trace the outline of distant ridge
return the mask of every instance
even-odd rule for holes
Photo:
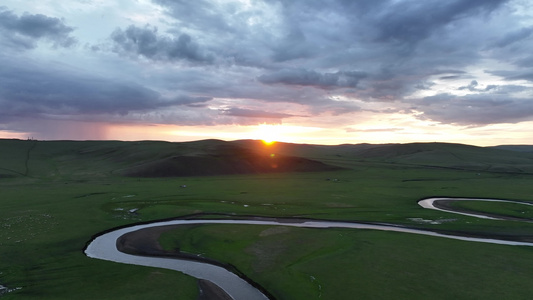
[[[373,147],[367,147],[354,151],[354,156],[364,159],[395,163],[442,167],[457,169],[494,172],[517,173],[533,173],[533,153],[518,152],[514,152],[504,149],[488,147],[481,147],[461,144],[443,143],[412,143],[410,144],[397,144],[377,145]]]
[[[300,154],[309,158],[328,161],[347,159],[355,160],[361,162],[375,162],[409,166],[437,167],[476,171],[512,173],[533,173],[533,153],[528,152],[529,147],[533,150],[533,146],[512,146],[507,150],[506,146],[496,147],[482,147],[463,144],[434,142],[428,143],[417,142],[402,144],[397,143],[385,144],[345,144],[333,146],[292,144],[288,143],[276,143],[274,147],[281,153],[292,155]],[[256,141],[236,141],[242,145],[255,145]],[[523,151],[517,153],[516,148]]]
[[[211,145],[202,151],[185,155],[178,155],[164,158],[148,162],[124,169],[122,172],[125,176],[144,177],[192,176],[221,175],[244,174],[257,174],[287,172],[313,172],[338,170],[342,168],[327,165],[321,162],[301,157],[287,156],[269,152],[265,149],[254,151],[240,147],[229,142],[224,144]]]
[[[522,152],[526,152],[533,153],[533,145],[501,145],[497,146],[491,147],[492,148],[503,150],[513,151]]]
[[[47,141],[0,139],[0,180],[23,177],[66,179],[88,177],[118,176],[147,177],[200,176],[242,174],[258,174],[278,172],[310,172],[331,171],[356,167],[388,164],[397,167],[419,167],[446,168],[482,172],[533,174],[533,146],[523,145],[506,145],[494,147],[480,147],[462,144],[444,143],[370,144],[319,145],[286,143],[278,142],[268,146],[257,140],[222,141],[213,139],[187,142],[139,141],[134,142],[112,141]]]

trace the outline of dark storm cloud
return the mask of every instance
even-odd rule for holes
[[[475,94],[463,96],[457,96],[449,94],[439,94],[434,96],[424,98],[419,102],[415,110],[424,113],[417,117],[424,119],[431,120],[443,123],[473,126],[479,126],[497,123],[516,123],[533,118],[533,105],[529,99],[512,98],[506,95],[484,94]]]
[[[466,73],[465,71],[457,70],[436,70],[432,72],[431,75],[443,75],[445,74],[458,75],[458,76]]]
[[[15,15],[12,11],[0,8],[0,37],[4,42],[13,47],[30,49],[36,47],[37,40],[45,40],[51,42],[54,46],[69,47],[76,43],[76,39],[69,35],[74,29],[64,24],[62,20],[40,14],[30,14],[26,13],[20,16]]]
[[[462,86],[457,89],[460,90],[468,90],[472,92],[490,92],[494,94],[509,94],[524,91],[528,89],[529,88],[525,86],[513,85],[488,85],[483,88],[479,86],[478,88],[479,84],[476,80],[472,80],[470,84],[466,86]]]
[[[531,55],[527,55],[526,57],[520,58],[516,60],[516,65],[520,66],[524,68],[529,68],[533,67],[533,56]]]
[[[485,97],[478,99],[479,105],[471,105],[480,117],[476,120],[468,121],[469,115],[459,113],[453,118],[437,114],[434,105],[420,105],[427,110],[425,117],[464,124],[468,123],[485,124],[491,118],[483,118],[489,113],[483,107],[494,107],[495,103],[486,99],[509,100],[499,104],[510,112],[493,119],[495,123],[518,119],[510,111],[512,106],[521,104],[522,100],[513,98],[512,93],[526,88],[515,86],[479,85],[474,76],[465,71],[465,67],[481,62],[485,58],[480,52],[491,44],[503,48],[526,41],[531,36],[530,28],[496,31],[490,30],[506,26],[494,25],[499,15],[492,12],[507,13],[506,0],[396,1],[335,1],[285,0],[252,1],[252,7],[246,8],[235,2],[155,0],[172,20],[173,28],[164,35],[151,26],[141,27],[133,25],[124,30],[119,29],[112,36],[117,50],[157,60],[186,60],[192,64],[205,65],[206,61],[216,68],[235,67],[228,72],[206,69],[195,75],[194,79],[176,80],[175,87],[196,92],[204,91],[213,98],[254,99],[260,102],[290,102],[307,106],[310,113],[317,114],[329,112],[334,115],[363,110],[356,102],[333,100],[335,96],[347,97],[365,102],[387,102],[391,109],[398,111],[411,99],[404,98],[422,90],[429,92],[441,88],[433,79],[448,80],[471,78],[471,83],[457,89],[466,92],[483,93]],[[243,117],[259,114],[263,110],[250,108],[232,108],[223,112],[227,115]],[[169,55],[185,31],[190,38],[191,51],[175,51],[178,55]],[[457,108],[471,96],[466,96],[461,103],[457,98],[449,97],[450,108]],[[515,78],[529,79],[528,73],[512,73]],[[243,81],[247,74],[254,74],[255,82]],[[486,24],[495,26],[483,31],[479,30]]]
[[[533,31],[533,26],[529,26],[531,27],[525,27],[508,33],[495,43],[496,48],[497,47],[504,47],[508,46],[512,44],[528,38],[532,35]]]
[[[500,7],[509,0],[454,0],[446,1],[432,0],[422,1],[414,0],[398,1],[394,0],[372,1],[361,1],[343,0],[329,1],[326,6],[323,1],[291,0],[273,0],[268,2],[281,4],[285,12],[293,17],[292,24],[301,24],[314,18],[320,20],[325,26],[330,20],[332,25],[339,26],[346,26],[342,34],[348,34],[350,38],[358,38],[366,42],[414,44],[427,38],[451,24],[459,20],[474,16],[488,14]],[[329,28],[322,28],[323,33]],[[404,48],[405,51],[411,48]]]
[[[533,119],[527,101],[521,98],[532,94],[531,88],[516,82],[483,84],[479,69],[508,80],[533,80],[531,51],[533,30],[529,20],[513,18],[517,2],[501,0],[385,0],[381,1],[321,0],[188,1],[184,0],[152,0],[155,11],[131,11],[126,25],[117,21],[91,42],[83,40],[87,27],[76,37],[87,45],[66,59],[46,53],[32,65],[0,56],[0,116],[17,115],[55,115],[59,116],[113,114],[118,119],[184,124],[251,124],[258,119],[279,120],[296,116],[287,111],[275,112],[269,105],[280,107],[287,103],[299,111],[298,115],[339,115],[353,112],[408,113],[407,107],[423,112],[422,117],[445,123],[475,125]],[[35,48],[38,42],[46,41],[56,46],[68,46],[74,42],[73,29],[64,20],[35,14],[16,15],[10,11],[0,9],[0,47]],[[493,70],[487,62],[501,62],[512,67],[504,71]],[[75,65],[78,71],[56,66],[61,63]],[[421,95],[438,95],[420,100]],[[467,80],[460,87],[456,85],[459,80]],[[453,93],[471,95],[453,97]],[[144,0],[143,8],[151,6]],[[86,71],[82,68],[94,62]]]
[[[523,73],[519,73],[506,77],[507,80],[525,80],[533,82],[533,72],[521,72]]]
[[[225,2],[205,1],[182,1],[156,0],[155,2],[167,8],[167,14],[174,19],[176,30],[186,28],[188,32],[202,35],[204,41],[210,44],[211,50],[226,61],[243,66],[251,66],[265,68],[275,68],[273,64],[304,58],[312,58],[321,51],[316,38],[322,34],[304,22],[309,17],[303,13],[299,13],[301,5],[306,6],[306,2],[295,2],[296,10],[292,10],[288,7],[278,7],[276,2],[262,1],[252,2],[252,6],[243,9],[244,5],[229,1]]]
[[[441,80],[452,80],[462,78],[465,74],[467,72],[456,70],[438,70],[430,74],[427,75],[443,75],[438,78]]]
[[[520,80],[533,81],[533,73],[529,70],[525,71],[519,70],[509,71],[505,70],[507,71],[488,71],[488,73],[498,76],[502,77],[506,80],[511,81]]]
[[[454,21],[473,15],[483,13],[489,13],[507,1],[505,0],[472,0],[466,1],[462,0],[448,1],[432,0],[434,1],[421,1],[413,0],[409,1],[387,1],[387,7],[382,3],[376,5],[380,10],[370,16],[378,27],[377,41],[413,43],[425,39],[431,35],[437,30],[449,24]]]
[[[475,44],[470,48],[464,49],[462,41],[455,37],[454,29],[461,25],[455,24],[469,17],[486,17],[491,12],[501,6],[505,1],[333,1],[326,6],[320,1],[278,1],[282,4],[285,30],[288,34],[292,34],[295,46],[283,51],[278,51],[291,44],[283,40],[275,40],[272,47],[274,62],[283,62],[277,57],[300,58],[303,64],[323,67],[328,71],[323,71],[316,67],[302,67],[298,69],[283,67],[259,77],[260,82],[268,84],[279,83],[323,88],[354,87],[358,88],[354,96],[365,101],[392,101],[401,99],[423,86],[430,86],[427,77],[440,72],[445,76],[459,76],[465,72],[459,69],[478,60],[480,56]],[[344,69],[353,69],[364,70],[366,76],[352,77],[350,83],[335,82],[337,76]],[[443,68],[458,68],[453,72],[445,72]],[[312,49],[301,53],[300,49]],[[284,53],[296,53],[292,57]],[[477,43],[477,39],[472,39],[472,43]],[[336,68],[337,72],[330,70]]]
[[[465,62],[473,62],[480,56],[476,49],[457,56],[450,55],[450,45],[461,46],[455,39],[444,45],[438,45],[444,33],[449,40],[448,25],[468,17],[488,14],[505,2],[501,0],[479,1],[329,1],[326,6],[323,1],[258,1],[253,4],[268,5],[268,9],[276,11],[277,15],[267,20],[267,15],[258,7],[243,11],[236,3],[218,3],[210,1],[180,1],[158,0],[156,2],[166,8],[168,13],[176,22],[176,30],[189,30],[203,36],[202,41],[210,45],[211,52],[239,65],[254,66],[271,70],[259,79],[267,83],[276,83],[276,76],[285,76],[278,83],[285,79],[287,84],[300,81],[303,85],[338,87],[343,85],[338,83],[330,84],[328,76],[347,69],[365,70],[369,77],[373,74],[376,80],[382,81],[382,69],[388,69],[390,78],[404,75],[404,71],[416,72],[424,68],[425,74],[450,66],[464,67]],[[437,41],[427,44],[416,53],[416,44],[433,36]],[[310,74],[297,74],[295,66],[288,63],[299,58],[299,68]],[[388,94],[402,95],[412,89],[401,87],[401,92]],[[375,97],[382,98],[382,92]],[[301,76],[315,77],[305,79]],[[406,43],[414,45],[401,46]],[[407,82],[412,85],[420,83]],[[410,65],[404,63],[411,60]]]
[[[325,89],[335,88],[356,87],[360,80],[367,76],[364,72],[354,71],[341,71],[334,73],[322,73],[301,69],[282,69],[282,70],[272,73],[259,76],[258,80],[265,84],[279,84],[303,86],[313,86]]]
[[[242,117],[250,118],[271,119],[277,119],[282,120],[280,119],[292,117],[295,115],[281,113],[264,111],[262,110],[244,109],[242,108],[233,107],[229,108],[221,109],[220,112],[222,115]]]
[[[318,48],[314,45],[309,43],[306,38],[302,31],[298,28],[291,28],[286,37],[280,40],[278,44],[272,47],[273,55],[271,56],[274,62],[283,62],[295,59],[306,58],[312,57],[318,53]]]
[[[169,37],[158,34],[157,28],[149,26],[141,27],[130,25],[126,30],[118,29],[112,33],[111,38],[114,42],[116,51],[122,52],[126,52],[156,60],[186,60],[199,63],[208,63],[213,61],[213,56],[204,53],[188,34],[181,34],[175,37]]]
[[[206,102],[207,102],[213,99],[212,97],[198,96],[181,95],[177,97],[175,97],[167,104],[174,105],[186,105],[192,107],[204,107]]]
[[[179,105],[190,105],[209,101],[211,97],[200,97],[184,95],[165,100],[158,92],[135,83],[122,81],[114,79],[97,77],[59,68],[54,69],[19,61],[10,61],[4,57],[0,57],[0,63],[4,66],[0,70],[0,117],[17,116],[24,117],[33,116],[56,115],[70,116],[81,115],[112,114],[123,115],[135,111],[148,111],[164,107]]]
[[[415,87],[418,90],[431,90],[431,87],[435,85],[435,83],[431,82],[421,82],[416,84]]]
[[[447,76],[443,76],[438,79],[445,80],[449,80],[458,79],[462,77],[458,75],[451,75]]]

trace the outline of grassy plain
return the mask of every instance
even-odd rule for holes
[[[2,295],[6,299],[195,299],[198,294],[196,280],[177,272],[111,263],[85,257],[82,250],[94,234],[115,227],[138,222],[202,213],[220,218],[220,214],[243,216],[295,217],[387,223],[441,231],[514,237],[533,236],[533,224],[513,221],[493,221],[422,209],[416,204],[419,199],[435,196],[494,198],[533,201],[529,156],[506,151],[446,145],[446,152],[436,145],[422,146],[439,150],[394,149],[375,157],[360,149],[311,147],[300,149],[296,146],[264,150],[293,156],[297,152],[305,153],[306,157],[346,169],[328,172],[232,174],[221,176],[172,177],[125,177],[123,171],[134,165],[149,165],[154,158],[166,160],[169,155],[186,154],[218,145],[219,141],[205,141],[200,144],[97,142],[43,142],[3,140],[0,144],[0,284],[12,289],[22,288]],[[330,229],[326,230],[246,226],[212,225],[188,227],[164,234],[161,241],[165,247],[203,255],[235,266],[280,299],[503,299],[530,299],[533,293],[529,280],[533,274],[533,249],[526,247],[501,246],[385,232]],[[459,165],[457,159],[462,156],[472,160]],[[423,220],[440,220],[442,224],[431,224]]]
[[[456,209],[461,210],[473,212],[480,212],[485,213],[490,215],[491,214],[502,217],[523,219],[521,220],[533,222],[533,206],[517,203],[495,202],[471,201],[456,201],[454,202],[450,202],[450,206]]]

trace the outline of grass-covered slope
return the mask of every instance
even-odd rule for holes
[[[329,171],[340,169],[337,167],[329,166],[321,162],[300,157],[282,155],[266,151],[269,149],[245,149],[233,144],[228,143],[224,144],[213,145],[209,148],[201,151],[195,151],[181,155],[173,155],[135,165],[124,169],[120,172],[126,176],[143,177],[191,176],[245,174],[262,174],[267,173],[290,172]]]
[[[223,218],[252,216],[305,218],[383,223],[468,235],[523,237],[533,236],[533,223],[512,221],[486,220],[420,208],[416,200],[432,196],[469,197],[511,199],[532,202],[532,175],[525,172],[496,172],[493,167],[507,164],[522,170],[530,161],[529,154],[452,144],[364,145],[321,146],[277,143],[268,147],[257,141],[226,142],[214,140],[185,143],[96,141],[92,142],[0,140],[0,285],[11,289],[0,299],[198,299],[197,280],[177,272],[119,264],[85,257],[83,248],[93,235],[108,229],[140,222],[184,216]],[[395,233],[371,231],[292,229],[217,226],[213,225],[174,232],[165,237],[167,246],[232,264],[281,299],[532,299],[533,253],[531,248],[473,243]],[[345,169],[323,172],[299,172],[253,173],[218,176],[154,177],[128,177],[123,174],[154,164],[191,157],[199,158],[201,168],[189,167],[184,169],[225,169],[201,160],[233,161],[241,167],[248,157],[261,157],[271,163],[272,154],[311,166],[317,162]],[[481,207],[473,208],[495,213],[529,214],[514,207]],[[479,170],[450,167],[465,162],[493,166]]]
[[[207,140],[192,142],[175,143],[156,141],[128,142],[112,141],[44,141],[0,140],[0,178],[13,177],[49,177],[58,178],[73,176],[123,176],[146,177],[199,176],[242,174],[255,174],[285,172],[331,171],[345,167],[345,163],[378,163],[459,169],[466,170],[511,173],[533,173],[533,153],[525,151],[511,151],[504,147],[480,147],[458,144],[436,143],[384,144],[379,145],[365,144],[328,146],[284,143],[277,143],[268,146],[260,141],[244,140],[229,142],[217,140]]]
[[[528,172],[533,171],[533,155],[526,153],[518,153],[505,150],[472,146],[460,144],[438,143],[413,143],[411,144],[399,144],[379,145],[359,151],[356,155],[361,158],[382,160],[390,162],[411,164],[422,164],[434,166],[443,166],[464,169],[493,171]]]
[[[242,147],[234,143],[217,140],[206,140],[194,142],[176,143],[153,141],[131,142],[107,141],[42,141],[0,140],[0,177],[24,177],[41,178],[45,177],[58,178],[73,176],[81,177],[94,176],[100,177],[113,175],[120,176],[146,177],[195,176],[288,172],[329,171],[340,169],[314,160],[300,157],[283,155],[272,152],[265,146],[252,149]]]
[[[491,147],[497,149],[515,151],[520,152],[524,152],[533,153],[533,145],[499,145],[501,146],[497,146]]]
[[[277,143],[272,146],[277,152],[292,155],[299,154],[310,158],[332,163],[340,162],[342,164],[348,161],[355,161],[367,163],[372,162],[378,163],[459,169],[464,170],[511,173],[533,173],[533,153],[526,151],[530,146],[519,146],[520,152],[511,150],[518,149],[513,146],[507,147],[503,146],[497,147],[480,147],[461,144],[445,143],[418,143],[396,144],[347,144],[334,146],[293,144],[287,143]],[[238,141],[241,145],[249,147],[257,147],[259,141]]]

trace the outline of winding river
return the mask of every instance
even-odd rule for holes
[[[475,217],[487,219],[498,220],[506,220],[509,218],[499,218],[497,217],[484,215],[479,213],[477,214],[473,213],[461,212],[450,209],[445,208],[435,207],[434,202],[439,201],[476,201],[495,202],[499,202],[519,204],[533,206],[533,203],[522,202],[516,201],[496,199],[486,199],[474,198],[476,199],[468,198],[429,198],[427,199],[421,200],[417,203],[424,208],[437,210]]]
[[[122,263],[176,270],[197,278],[210,281],[221,288],[235,300],[269,299],[266,295],[242,278],[222,267],[203,262],[174,258],[140,256],[123,253],[116,248],[117,240],[124,234],[147,228],[172,225],[209,224],[275,225],[308,228],[339,228],[366,229],[401,232],[469,241],[508,245],[533,246],[533,243],[483,238],[477,238],[443,234],[425,230],[412,229],[393,225],[370,224],[332,221],[307,221],[303,222],[291,221],[287,219],[280,220],[262,218],[262,220],[176,220],[156,222],[132,226],[111,231],[100,235],[94,238],[85,249],[85,253],[88,257]],[[497,219],[480,214],[459,212],[435,207],[434,202],[439,201],[462,201],[466,200],[508,202],[529,205],[533,204],[506,200],[456,198],[430,198],[419,201],[419,205],[425,208],[438,210],[482,218]]]

